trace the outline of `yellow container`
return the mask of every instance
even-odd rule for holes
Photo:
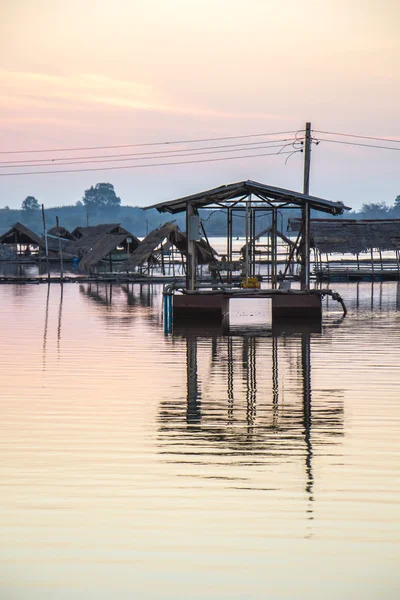
[[[241,288],[246,288],[259,289],[260,287],[260,281],[255,277],[249,277],[246,283],[246,279],[243,279],[241,283]]]

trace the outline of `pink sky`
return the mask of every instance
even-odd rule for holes
[[[167,140],[205,138],[302,129],[308,119],[315,129],[400,138],[398,107],[400,103],[400,44],[398,32],[400,5],[394,0],[351,0],[286,0],[279,3],[268,0],[95,0],[71,0],[67,3],[56,0],[5,0],[0,10],[2,26],[0,84],[1,151],[142,143]],[[302,155],[296,154],[285,163],[285,155],[220,162],[109,171],[0,178],[0,206],[19,207],[26,195],[34,195],[47,206],[76,203],[86,188],[100,181],[111,181],[124,204],[145,205],[230,182],[248,178],[294,189],[302,189]],[[400,153],[322,143],[313,151],[311,193],[358,207],[365,201],[392,201],[400,192],[399,167]],[[41,155],[21,155],[17,158],[37,158]],[[2,154],[2,162],[16,158]]]

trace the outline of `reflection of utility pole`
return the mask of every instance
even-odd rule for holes
[[[60,288],[60,298],[59,311],[58,318],[57,339],[57,352],[59,358],[60,350],[61,328],[62,322],[62,316],[63,296],[63,285],[61,285]]]
[[[233,420],[234,406],[234,380],[233,357],[233,340],[232,336],[228,336],[227,341],[227,346],[228,362],[227,367],[228,371],[227,382],[228,406],[228,423],[231,424]]]
[[[274,426],[276,426],[276,420],[278,416],[279,400],[279,390],[278,367],[278,339],[275,335],[272,338],[272,383],[273,405],[273,412]]]
[[[305,460],[307,478],[306,491],[309,496],[309,500],[313,502],[313,483],[312,462],[313,452],[311,439],[312,419],[311,392],[311,339],[309,333],[302,333],[301,342],[302,371],[303,389],[303,414],[304,436],[306,451],[306,462]]]
[[[43,339],[42,358],[42,370],[45,371],[46,369],[46,355],[47,335],[48,325],[49,305],[50,287],[50,283],[48,283],[46,302],[45,316],[44,331]]]
[[[197,365],[197,338],[191,338],[187,337],[187,414],[187,424],[199,423],[201,420],[201,414],[199,396]]]
[[[243,338],[243,365],[246,369],[246,402],[247,404],[246,409],[248,428],[249,434],[252,430],[256,413],[256,338],[250,337],[252,338]]]

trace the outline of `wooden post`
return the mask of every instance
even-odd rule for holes
[[[310,208],[308,203],[305,203],[302,208],[303,234],[303,252],[301,285],[301,289],[305,290],[309,289],[310,279]],[[310,166],[311,164],[311,123],[307,122],[306,125],[305,136],[304,159],[304,167],[303,190],[303,195],[309,195]]]
[[[271,240],[271,277],[272,289],[276,289],[277,285],[277,209],[273,207],[272,212]]]
[[[374,260],[373,253],[373,249],[372,247],[370,251],[371,253],[371,263],[372,275],[372,279],[374,279]]]
[[[165,276],[165,267],[164,256],[163,245],[161,242],[161,259],[162,275]]]
[[[45,217],[44,204],[42,204],[42,217],[44,234],[45,244],[46,262],[47,268],[48,278],[50,278],[49,266],[48,253],[48,243],[47,239],[46,222]]]
[[[190,239],[190,226],[189,228],[190,217],[194,215],[195,211],[193,205],[188,202],[186,210],[186,224],[187,246],[187,254],[186,277],[186,288],[189,290],[195,290],[196,282],[196,253],[195,242]]]
[[[251,205],[251,193],[246,201],[245,220],[245,274],[246,288],[248,284],[249,272],[249,205]]]

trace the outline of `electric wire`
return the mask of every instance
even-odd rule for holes
[[[348,137],[366,139],[378,141],[383,141],[395,143],[400,143],[400,139],[393,139],[382,137],[378,137],[370,136],[355,134],[344,133],[324,131],[318,130],[311,130],[316,133],[320,133],[326,135],[331,135]]]
[[[70,157],[67,159],[40,159],[32,161],[22,161],[0,162],[0,168],[40,168],[52,166],[65,166],[77,164],[105,163],[135,160],[155,160],[165,158],[170,158],[190,156],[195,156],[233,152],[245,152],[255,150],[281,147],[282,150],[289,145],[292,145],[292,142],[287,143],[283,140],[276,143],[265,145],[259,145],[263,142],[252,143],[251,147],[245,147],[246,145],[233,145],[229,148],[222,146],[220,150],[214,149],[219,147],[208,147],[210,150],[205,151],[205,148],[183,149],[179,151],[166,152],[144,153],[121,155],[115,155],[116,158],[107,157],[103,158],[96,156],[92,159],[76,157]]]
[[[48,174],[71,173],[89,172],[128,169],[146,168],[150,167],[169,166],[200,163],[224,161],[259,157],[284,155],[289,153],[293,154],[293,150],[288,152],[281,152],[265,153],[249,155],[202,159],[198,160],[184,161],[161,163],[152,163],[140,165],[126,165],[77,169],[69,169],[45,171],[18,172],[4,173],[0,173],[0,177],[13,176],[40,175]],[[302,152],[298,150],[294,152]]]
[[[0,154],[13,154],[36,153],[68,152],[87,151],[109,149],[135,147],[157,146],[164,145],[199,143],[215,141],[221,141],[237,139],[242,139],[256,137],[261,137],[283,135],[292,134],[296,133],[296,129],[291,131],[271,132],[233,136],[216,137],[212,138],[206,138],[183,140],[174,140],[155,142],[128,144],[111,145],[103,146],[81,147],[44,149],[22,150],[4,151],[0,151]]]
[[[359,142],[348,142],[340,140],[335,140],[323,138],[317,138],[316,142],[317,141],[321,142],[322,141],[332,143],[354,146],[358,146],[370,148],[386,149],[387,150],[400,151],[400,147],[396,148],[394,147],[378,145],[366,144]]]

